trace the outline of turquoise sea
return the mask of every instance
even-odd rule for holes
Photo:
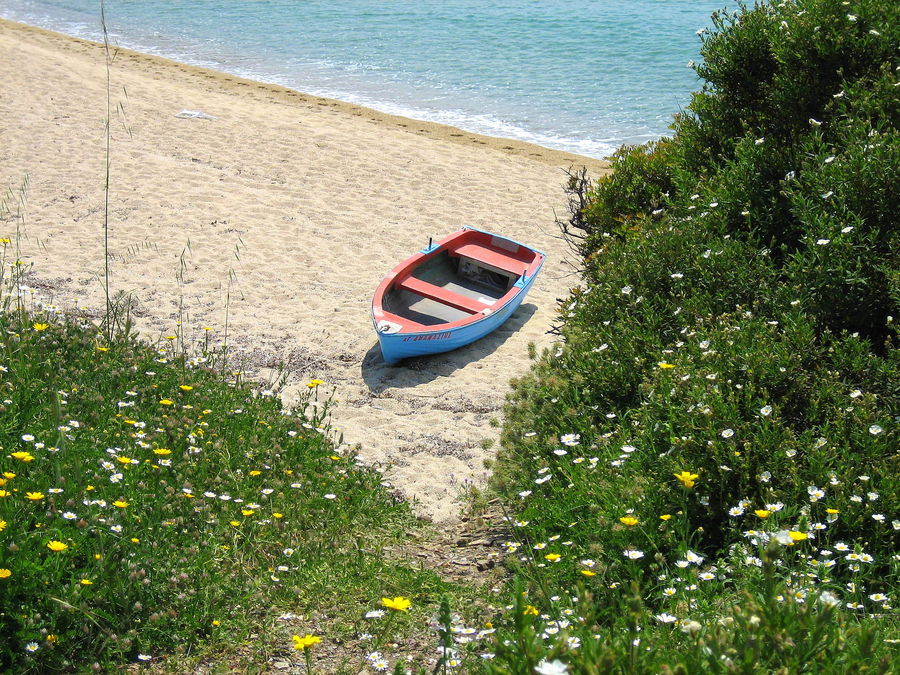
[[[710,25],[710,13],[725,6],[722,0],[109,0],[105,4],[108,29],[114,40],[122,46],[411,117],[453,125],[474,132],[522,140],[596,157],[608,156],[619,144],[641,142],[666,134],[673,114],[686,105],[699,80],[686,63],[699,58],[697,30]],[[2,17],[89,39],[101,39],[99,0],[0,0]]]

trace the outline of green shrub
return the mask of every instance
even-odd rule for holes
[[[900,5],[870,1],[798,0],[715,15],[713,32],[704,35],[699,73],[707,81],[674,125],[674,136],[650,147],[624,148],[613,158],[613,174],[586,191],[583,285],[561,304],[559,345],[543,353],[510,393],[495,485],[508,503],[511,531],[508,562],[538,610],[532,627],[506,623],[507,639],[539,660],[558,659],[591,673],[603,662],[639,672],[685,669],[689,672],[770,672],[776,669],[841,672],[866,665],[884,671],[896,636],[895,605],[900,589],[898,442],[900,359],[897,354],[900,150],[896,59]],[[562,620],[578,649],[547,627]],[[512,656],[503,656],[497,672],[519,672]]]

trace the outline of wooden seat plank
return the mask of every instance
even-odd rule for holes
[[[453,249],[452,253],[475,260],[516,275],[521,276],[531,263],[531,259],[524,259],[510,252],[482,244],[470,243],[461,245]]]
[[[398,287],[416,294],[473,314],[480,312],[490,306],[477,300],[419,279],[408,274],[397,283]]]

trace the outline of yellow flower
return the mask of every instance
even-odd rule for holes
[[[580,571],[582,575],[589,577],[597,575],[595,574],[597,573],[590,570],[585,569]]]
[[[758,509],[753,512],[758,516],[758,517],[764,519],[768,517],[771,513],[771,511],[763,509]]]
[[[249,473],[250,476],[256,476],[261,475],[262,472],[259,470],[251,470]]]
[[[26,492],[25,497],[32,501],[39,501],[43,499],[45,495],[41,492]]]
[[[543,557],[547,560],[551,562],[556,562],[561,559],[561,555],[560,554],[552,553],[548,553]]]
[[[664,521],[667,521],[672,518],[672,515],[670,514],[662,514],[664,515],[660,515],[659,518]]]
[[[185,392],[190,391],[193,389],[193,386],[187,385],[179,385],[179,388]]]
[[[10,456],[15,459],[17,459],[27,463],[33,461],[34,457],[28,452],[24,451],[19,451],[13,452]]]
[[[9,496],[11,494],[10,492],[6,490],[0,489],[0,498]]]
[[[116,459],[119,463],[126,465],[132,463],[132,459],[126,456],[117,456]]]
[[[54,634],[49,634],[45,637],[47,642],[52,644],[58,642],[58,636]]]
[[[7,521],[3,520],[0,520],[0,532],[2,532],[7,526]]]
[[[673,474],[676,479],[680,481],[685,488],[690,488],[694,487],[695,481],[699,476],[698,474],[694,474],[688,471],[682,471],[679,473]]]
[[[47,548],[48,548],[52,551],[56,552],[60,552],[65,551],[68,547],[68,545],[60,541],[52,540],[47,544]]]
[[[802,541],[808,539],[808,535],[806,533],[798,531],[789,531],[788,534],[793,541],[796,542]]]
[[[220,626],[221,624],[222,623],[218,620],[212,620],[211,625],[214,626]]]
[[[240,522],[235,520],[230,521],[230,523],[231,526],[236,527],[240,526]]]
[[[322,380],[318,379],[312,379],[307,385],[307,387],[311,389],[319,386],[326,383]]]
[[[527,604],[523,612],[524,615],[537,615],[540,613],[539,612],[536,607]]]
[[[162,456],[169,455],[170,455],[172,451],[168,449],[164,448],[157,448],[153,450],[154,454]]]
[[[84,578],[82,579],[81,579],[79,583],[84,586],[92,585],[93,583],[90,579]]]
[[[167,399],[161,399],[159,402],[161,405],[170,406],[174,404],[173,400]]]
[[[34,323],[32,328],[36,331],[40,332],[46,330],[49,326],[49,324],[43,323]]]
[[[3,477],[8,480],[10,480],[16,477],[16,473],[8,472],[8,471],[3,473]]]
[[[94,558],[97,560],[101,560],[102,559],[102,555],[100,554],[94,554]]]
[[[175,335],[166,335],[168,336],[164,336],[164,339],[171,341],[177,339],[177,336]]]
[[[411,604],[410,599],[402,596],[398,596],[392,599],[390,598],[383,597],[381,601],[384,607],[397,611],[407,611]]]
[[[272,516],[276,519],[279,519],[283,518],[283,513],[277,512],[273,512]]]
[[[826,514],[835,515],[841,512],[837,509],[830,508],[826,509]]]
[[[299,651],[304,651],[310,649],[312,646],[321,642],[319,637],[308,634],[303,637],[296,635],[292,636],[293,644],[294,648]]]
[[[658,367],[662,369],[671,369],[675,368],[675,366],[666,362],[658,362]]]
[[[250,516],[254,514],[255,512],[254,510],[250,509],[242,509],[242,515],[246,516]]]
[[[0,568],[0,579],[9,578],[12,574],[11,570],[10,570],[6,568]]]
[[[122,500],[117,500],[111,503],[115,506],[119,508],[125,508],[129,506],[129,502]]]
[[[96,348],[96,350],[101,352],[105,352],[109,351],[109,348],[107,347],[103,347],[98,345]]]
[[[625,516],[620,518],[619,517],[620,522],[624,525],[630,527],[635,525],[639,522],[637,518],[630,516]]]

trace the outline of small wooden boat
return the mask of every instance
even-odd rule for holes
[[[506,238],[466,226],[440,241],[429,245],[400,264],[382,280],[373,297],[372,316],[384,359],[390,365],[404,358],[449,351],[473,342],[498,328],[519,306],[530,289],[545,259],[542,252]]]

